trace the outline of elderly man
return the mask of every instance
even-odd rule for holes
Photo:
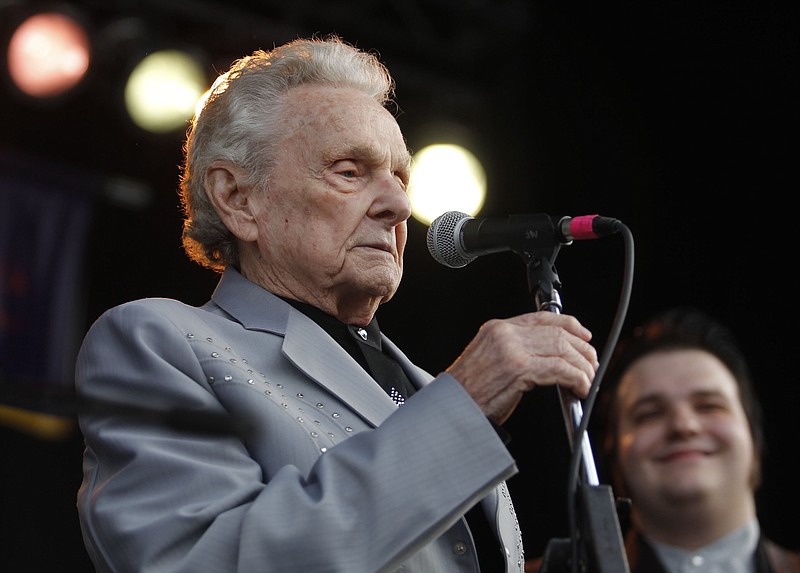
[[[385,108],[392,95],[392,78],[375,57],[334,38],[295,41],[268,52],[259,51],[234,63],[216,82],[188,134],[182,188],[185,213],[184,244],[191,259],[222,274],[209,303],[198,309],[167,298],[129,302],[105,313],[88,332],[77,363],[77,390],[84,404],[80,422],[86,445],[78,508],[86,545],[98,571],[173,572],[431,572],[522,571],[524,561],[521,535],[505,482],[516,470],[500,429],[526,392],[538,385],[557,384],[585,397],[598,364],[588,331],[572,317],[537,312],[485,324],[454,364],[434,378],[417,367],[379,330],[375,311],[395,293],[401,278],[410,204],[407,196],[410,156],[393,115]]]

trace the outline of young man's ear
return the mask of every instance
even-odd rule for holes
[[[209,200],[226,226],[240,241],[247,242],[255,241],[257,237],[257,227],[254,215],[251,209],[253,188],[246,181],[242,170],[229,162],[220,160],[212,163],[208,168],[205,174],[205,189]]]

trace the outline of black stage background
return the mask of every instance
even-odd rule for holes
[[[169,16],[191,22],[178,8],[202,7],[205,23],[179,26],[188,38],[214,52],[214,66],[222,70],[238,55],[304,34],[336,32],[362,47],[378,50],[397,76],[401,123],[412,145],[424,120],[449,117],[470,123],[477,149],[489,166],[490,195],[481,217],[533,212],[561,215],[601,214],[621,219],[631,230],[636,241],[635,282],[627,326],[664,307],[683,303],[701,307],[732,326],[747,352],[765,408],[768,449],[760,515],[765,533],[787,546],[800,549],[795,517],[800,511],[795,475],[798,430],[797,319],[794,212],[798,161],[798,8],[793,3],[699,1],[609,2],[578,7],[556,2],[453,2],[449,1],[294,3],[292,9],[260,3],[175,2]],[[95,75],[94,84],[54,109],[18,100],[0,90],[0,152],[46,170],[68,169],[97,176],[124,175],[155,191],[149,203],[134,209],[97,197],[82,277],[84,329],[106,308],[133,298],[167,295],[198,305],[206,301],[217,277],[189,263],[180,250],[180,221],[176,193],[181,136],[155,137],[136,132],[111,105],[113,88]],[[457,271],[433,262],[425,247],[426,226],[411,220],[404,284],[380,315],[383,329],[423,366],[435,373],[451,362],[483,321],[532,309],[523,261],[509,253],[484,257]],[[2,571],[90,571],[77,527],[73,498],[80,479],[80,436],[48,442],[5,427],[0,432],[0,565]],[[529,556],[540,553],[549,538],[566,536],[565,478],[568,448],[556,392],[541,388],[532,392],[508,426],[521,472],[510,481]],[[564,247],[557,261],[565,312],[576,316],[595,333],[597,347],[602,350],[618,304],[625,254],[620,236]],[[157,3],[141,2],[142,17],[163,28],[169,18],[156,12]],[[115,2],[85,2],[100,18],[109,16]]]

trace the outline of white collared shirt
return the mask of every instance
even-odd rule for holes
[[[760,533],[760,528],[757,520],[753,518],[750,522],[706,546],[690,551],[661,543],[648,539],[666,570],[670,573],[755,573],[755,551]]]

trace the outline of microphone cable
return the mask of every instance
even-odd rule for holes
[[[621,334],[628,310],[633,286],[634,264],[634,241],[630,228],[616,220],[617,230],[622,234],[625,248],[625,260],[622,284],[618,305],[609,335],[596,373],[587,397],[583,402],[583,416],[573,436],[572,452],[567,477],[567,506],[569,537],[571,541],[571,568],[573,573],[578,573],[579,553],[578,540],[579,536],[576,500],[578,493],[578,478],[581,462],[582,442],[586,434],[590,417],[601,383]]]

